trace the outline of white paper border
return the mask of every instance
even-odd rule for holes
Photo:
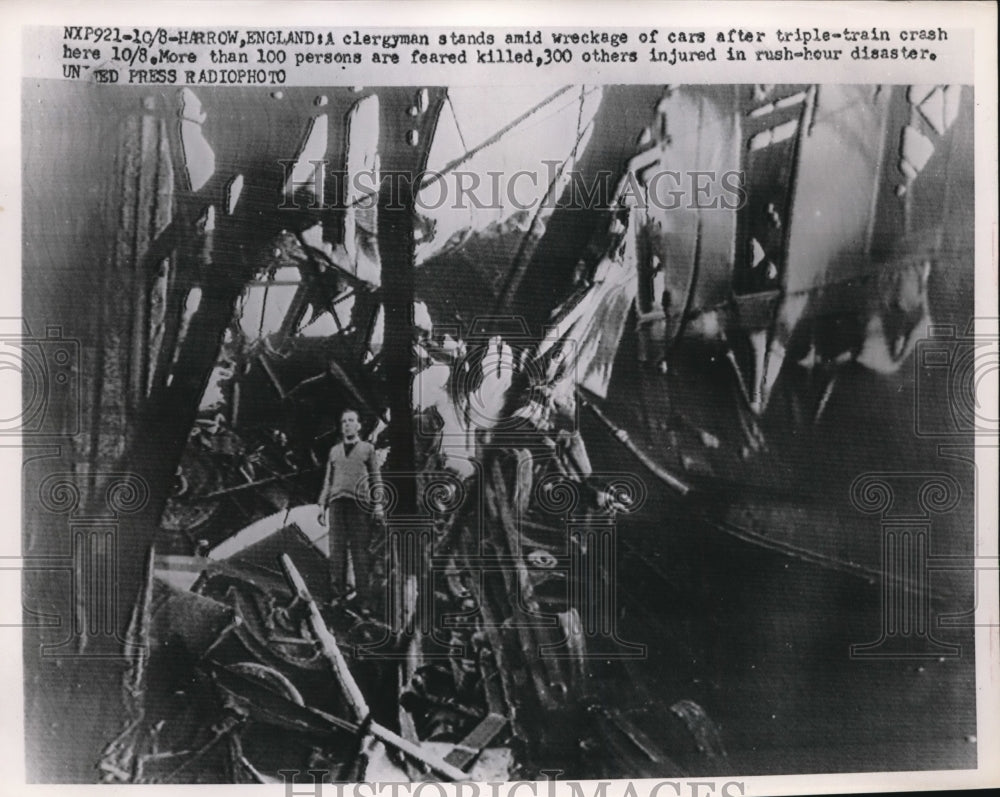
[[[753,27],[805,24],[823,27],[875,24],[885,27],[972,26],[975,30],[976,316],[982,318],[997,318],[997,6],[989,2],[707,2],[512,2],[501,5],[483,2],[208,2],[122,3],[6,3],[0,6],[0,65],[6,78],[0,86],[0,151],[3,167],[0,177],[0,234],[4,268],[4,290],[0,291],[0,317],[20,317],[21,188],[20,121],[21,27],[30,25],[103,24],[200,27],[243,25],[257,27],[418,27],[426,25],[457,27],[497,26],[622,27],[649,25],[667,27],[731,25]],[[978,744],[980,760],[979,770],[757,777],[714,779],[716,795],[724,782],[743,779],[747,795],[762,795],[974,788],[1000,783],[1000,739],[1000,594],[996,570],[982,572],[976,634]],[[97,789],[133,794],[150,787],[68,786],[25,786],[21,646],[18,628],[0,628],[0,639],[6,651],[0,670],[6,693],[0,723],[0,792],[33,795]],[[977,510],[979,557],[997,557],[997,492],[997,449],[978,450]],[[0,497],[8,519],[0,556],[17,556],[20,551],[20,460],[18,449],[0,448]],[[19,583],[11,577],[0,581],[0,600],[5,606],[20,605]],[[175,787],[185,793],[243,794],[243,786]],[[634,787],[640,796],[658,781],[634,781]],[[626,794],[626,782],[619,782],[606,793],[615,797]],[[256,787],[258,792],[285,796],[284,788]],[[157,794],[174,794],[174,787],[159,786]],[[547,784],[538,788],[539,797],[549,795]],[[569,793],[559,786],[556,797]],[[675,792],[660,789],[660,797]]]

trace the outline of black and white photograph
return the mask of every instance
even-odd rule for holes
[[[18,85],[20,247],[3,253],[20,264],[20,312],[0,319],[5,395],[2,445],[20,483],[3,557],[21,578],[3,617],[22,673],[7,684],[23,697],[23,777],[28,784],[271,784],[289,794],[320,794],[320,784],[529,783],[536,796],[568,781],[577,797],[616,788],[744,797],[762,776],[855,775],[854,790],[887,773],[937,773],[925,786],[993,769],[981,734],[996,721],[996,488],[990,477],[998,430],[995,217],[992,262],[982,262],[982,192],[996,192],[995,143],[982,126],[997,100],[957,67],[900,80],[898,59],[965,58],[955,42],[974,40],[968,24],[785,23],[672,25],[662,12],[653,24],[454,26],[443,16],[413,27],[384,16],[368,25],[254,25],[248,13],[224,25],[78,25],[57,19],[21,30],[24,60],[49,59],[51,69],[8,79]],[[739,56],[773,71],[775,83],[743,81]],[[726,79],[686,77],[726,60]]]

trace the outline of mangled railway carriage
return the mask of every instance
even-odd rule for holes
[[[543,741],[527,719],[537,712],[587,713],[593,693],[580,621],[594,612],[561,565],[589,552],[573,551],[564,513],[539,512],[537,485],[570,481],[590,516],[610,517],[627,507],[608,503],[607,485],[593,478],[583,439],[565,417],[579,411],[577,391],[599,406],[617,372],[635,370],[654,419],[664,390],[659,374],[685,336],[706,339],[732,362],[734,404],[754,449],[780,373],[796,366],[833,372],[845,359],[888,374],[900,369],[929,320],[925,286],[930,263],[968,257],[971,215],[962,211],[972,177],[946,169],[969,139],[970,92],[957,86],[564,87],[527,96],[512,90],[497,119],[484,114],[474,93],[442,89],[206,90],[144,96],[124,117],[107,192],[132,210],[117,221],[111,267],[128,288],[101,310],[101,362],[84,385],[97,425],[78,453],[81,474],[128,461],[152,488],[148,511],[134,518],[136,549],[122,552],[126,564],[140,562],[152,527],[159,526],[153,582],[214,599],[244,648],[237,665],[253,659],[249,681],[294,703],[312,693],[287,673],[313,670],[317,657],[300,624],[284,615],[292,596],[257,555],[296,550],[311,590],[322,597],[321,539],[287,520],[316,493],[317,458],[332,441],[334,407],[360,406],[391,471],[441,470],[464,479],[463,496],[478,496],[481,528],[471,528],[464,506],[441,512],[428,527],[426,554],[446,554],[445,583],[416,584],[392,556],[382,575],[396,612],[384,627],[367,617],[348,618],[343,634],[398,635],[418,610],[466,612],[449,639],[461,653],[435,664],[421,643],[409,652],[398,721],[416,737],[455,743],[496,715],[480,745]],[[533,168],[537,178],[531,199],[454,208],[420,199],[433,189],[454,188],[464,171],[480,173]],[[234,552],[250,556],[249,576],[232,551],[212,565],[198,558],[256,524],[258,537]],[[380,176],[424,173],[399,202]],[[656,479],[683,494],[686,477],[641,459]],[[544,632],[516,627],[524,612],[556,619]],[[474,561],[485,554],[499,564],[492,578],[476,583]],[[135,757],[105,769],[116,780],[136,776]],[[676,196],[675,171],[708,176]],[[416,506],[421,487],[402,484],[403,511]],[[568,656],[533,656],[538,645],[565,645]],[[123,593],[131,593],[141,568],[124,567]],[[320,180],[310,162],[336,166]],[[821,414],[828,387],[810,411]]]
[[[417,377],[411,402],[417,411],[435,407],[453,440],[470,421],[456,418],[440,396],[464,337],[486,338],[476,319],[510,312],[527,322],[493,324],[522,357],[537,345],[539,324],[555,323],[546,337],[571,334],[584,370],[579,382],[604,399],[622,334],[634,335],[637,362],[661,365],[682,336],[705,340],[728,352],[741,399],[755,417],[764,414],[786,359],[824,375],[850,359],[878,372],[898,372],[930,322],[926,285],[931,262],[968,257],[967,198],[958,185],[946,185],[943,168],[963,145],[969,105],[960,102],[962,87],[769,86],[559,90],[500,128],[506,134],[464,153],[457,143],[465,119],[454,98],[435,127],[426,160],[429,172],[414,202],[415,324],[423,335],[434,329],[441,345],[416,366],[437,365]],[[343,167],[318,183],[300,161],[323,156],[338,164],[331,114],[315,115],[283,187],[287,204],[327,203],[325,210],[291,214],[306,231],[284,231],[252,256],[262,261],[227,335],[209,390],[231,436],[236,426],[257,438],[268,434],[278,445],[257,442],[219,457],[217,435],[205,445],[212,453],[185,464],[207,485],[181,488],[222,500],[268,483],[270,507],[280,505],[300,471],[312,472],[333,438],[335,407],[354,402],[376,419],[386,404],[385,327],[375,197],[354,189],[378,184],[380,129],[378,95],[357,100],[340,131]],[[527,201],[510,202],[512,191],[452,208],[438,200],[449,191],[468,200],[468,176],[514,163],[534,168],[538,191]],[[622,268],[594,278],[614,237],[606,208],[634,205]],[[595,129],[609,137],[607,113],[626,104],[634,117],[638,97],[654,112],[594,147]],[[554,105],[559,106],[525,159],[520,129]],[[439,289],[457,278],[465,282],[461,295]],[[487,423],[500,408],[485,408],[472,423]],[[267,504],[243,511],[244,522],[267,509]],[[201,400],[201,416],[212,416],[212,398]],[[430,102],[422,90],[407,113]],[[203,516],[221,501],[198,501]],[[654,404],[661,385],[643,385]],[[596,352],[586,329],[605,339]],[[310,492],[303,484],[289,500],[300,501]],[[559,235],[558,247],[546,233],[551,224]]]

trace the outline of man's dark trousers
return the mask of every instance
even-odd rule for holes
[[[354,586],[361,601],[368,601],[370,595],[371,557],[370,546],[372,541],[369,517],[353,498],[342,497],[333,500],[330,505],[329,521],[330,525],[330,564],[331,586],[334,598],[349,592],[347,560],[347,551],[350,550],[354,573]]]

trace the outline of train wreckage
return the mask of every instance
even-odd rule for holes
[[[472,91],[457,89],[187,89],[128,95],[134,107],[117,112],[109,195],[122,197],[112,259],[130,276],[104,313],[101,365],[82,387],[97,424],[77,453],[76,471],[99,502],[99,475],[111,463],[126,463],[149,505],[130,519],[129,550],[121,549],[120,597],[140,596],[111,636],[126,652],[123,697],[126,726],[101,751],[98,777],[110,783],[278,782],[290,772],[323,772],[328,780],[511,780],[556,771],[577,777],[723,775],[732,769],[719,726],[692,693],[659,684],[635,662],[649,658],[649,642],[623,630],[622,529],[644,510],[687,518],[771,549],[868,578],[878,564],[841,549],[804,521],[791,541],[743,520],[772,511],[765,487],[737,507],[718,500],[729,484],[751,485],[787,452],[771,435],[777,423],[808,438],[852,379],[896,378],[932,322],[927,283],[941,262],[970,256],[971,234],[955,205],[969,175],[961,154],[971,135],[971,96],[958,86],[569,86],[542,93],[496,87],[490,115]],[[357,500],[386,507],[384,521],[374,526],[371,602],[331,593],[328,528],[315,519],[323,466],[344,408],[356,409],[383,468]],[[432,197],[461,198],[464,178],[521,171],[534,175],[489,203],[435,202]],[[699,367],[713,371],[709,400],[690,386]],[[667,173],[707,175],[679,193]],[[657,693],[667,711],[645,714],[641,695]],[[318,180],[317,162],[348,179]],[[399,173],[423,175],[411,183],[381,179]]]

